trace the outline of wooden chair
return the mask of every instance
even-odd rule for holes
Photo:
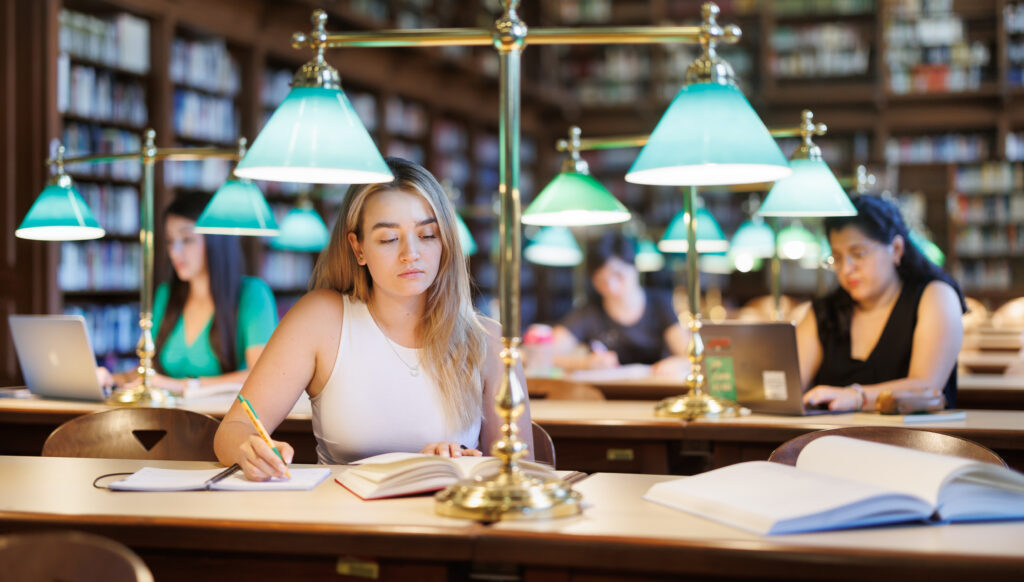
[[[922,430],[900,427],[874,426],[858,426],[821,430],[805,434],[788,440],[773,451],[768,461],[795,466],[798,455],[807,444],[813,440],[825,436],[842,436],[900,446],[929,452],[961,457],[1006,466],[1005,461],[996,453],[984,446],[969,440],[949,435]]]
[[[152,582],[154,578],[144,562],[126,546],[112,540],[96,535],[70,531],[66,532],[55,532],[20,534],[0,537],[0,571],[4,580],[58,580],[64,582]]]
[[[991,323],[993,327],[1002,328],[1020,328],[1024,327],[1024,297],[1020,297],[1008,301],[991,313]]]
[[[44,443],[42,456],[120,458],[166,460],[217,460],[213,448],[213,440],[220,421],[207,415],[182,409],[156,408],[120,408],[84,415],[66,422],[53,431]]]
[[[552,439],[545,429],[535,422],[532,422],[533,447],[534,461],[542,463],[555,467],[556,465],[556,457],[554,445]]]
[[[531,399],[565,400],[604,400],[606,396],[597,388],[590,385],[559,379],[536,377],[527,379],[527,390]]]

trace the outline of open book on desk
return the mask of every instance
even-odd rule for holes
[[[647,491],[645,499],[763,535],[849,528],[910,521],[968,521],[1024,518],[1024,475],[999,465],[839,436],[828,436],[813,440],[800,452],[796,467],[763,461],[739,463],[692,477],[658,483]]]
[[[145,467],[123,479],[110,483],[109,489],[121,491],[175,491],[208,490],[241,491],[298,490],[310,490],[329,476],[331,470],[325,467],[305,468],[290,468],[291,477],[280,479],[275,478],[264,481],[248,481],[236,465],[228,468],[191,470],[187,469],[169,469]]]
[[[467,456],[452,458],[425,454],[396,452],[378,455],[354,462],[336,475],[335,480],[360,498],[367,500],[412,495],[440,490],[460,480],[481,476],[485,477],[497,473],[502,461],[495,457]],[[557,471],[545,464],[519,460],[518,464],[525,475],[543,478],[560,478],[568,481],[577,480],[586,475],[575,471]]]

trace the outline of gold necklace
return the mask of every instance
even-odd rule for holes
[[[387,344],[399,361],[407,368],[410,375],[414,377],[418,376],[420,372],[420,365],[418,361],[415,366],[410,366],[401,356],[392,341],[388,336],[385,329],[376,319],[368,303],[367,306],[367,310],[372,320],[381,332]]]

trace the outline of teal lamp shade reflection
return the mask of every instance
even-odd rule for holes
[[[614,224],[627,221],[630,217],[630,211],[592,176],[576,172],[562,172],[557,175],[537,196],[531,204],[524,210],[521,220],[522,224],[545,226],[576,226]]]
[[[728,250],[729,244],[721,228],[713,216],[706,208],[700,207],[696,212],[697,253],[707,253],[724,252]],[[666,253],[687,253],[688,247],[686,225],[688,219],[686,211],[680,211],[669,224],[665,234],[657,245],[659,250]]]
[[[819,245],[817,238],[797,221],[789,226],[780,231],[778,237],[779,253],[781,258],[792,260],[799,260],[810,254],[817,256]]]
[[[813,252],[807,254],[800,260],[800,264],[803,268],[810,269],[816,269],[826,267],[830,264],[831,249],[827,239],[823,236],[817,236],[815,245],[812,249]]]
[[[228,179],[217,191],[196,222],[195,231],[204,234],[260,236],[276,236],[279,232],[278,226],[270,208],[259,188],[250,181],[246,180]]]
[[[532,263],[544,266],[559,267],[572,267],[580,264],[583,259],[583,253],[571,231],[565,226],[549,226],[541,229],[523,251],[523,255],[526,260]]]
[[[922,254],[931,262],[940,267],[944,265],[945,260],[945,256],[941,249],[933,242],[916,229],[910,229],[909,234],[910,242],[915,245]]]
[[[795,159],[790,162],[793,171],[791,175],[775,183],[757,213],[762,216],[802,216],[815,217],[856,215],[857,211],[829,168],[823,160],[803,159]]]
[[[318,87],[296,87],[291,90],[286,98],[273,114],[235,170],[237,176],[249,179],[309,183],[339,183],[343,184],[389,182],[393,176],[346,96],[341,90]]]
[[[643,239],[638,242],[634,263],[639,272],[652,272],[661,270],[665,265],[665,257],[657,248],[654,242],[648,239]]]
[[[698,263],[700,271],[711,274],[718,274],[727,275],[732,273],[736,269],[732,260],[726,253],[709,253],[698,256]]]
[[[625,177],[627,182],[654,185],[707,185],[740,184],[776,181],[790,174],[790,169],[782,152],[741,91],[735,86],[709,82],[685,85],[678,93],[661,119]]]
[[[84,240],[101,238],[105,232],[80,194],[66,175],[46,187],[34,203],[15,233],[16,237],[24,239],[56,241]]]
[[[730,253],[743,253],[755,258],[769,258],[774,254],[775,238],[773,230],[762,220],[755,218],[743,223],[737,230],[730,242]]]
[[[456,214],[456,224],[459,241],[464,255],[468,257],[473,255],[477,252],[478,248],[470,230],[460,215]]]
[[[278,250],[314,252],[322,250],[329,240],[328,230],[324,222],[316,211],[308,203],[304,204],[300,203],[299,206],[289,211],[282,221],[279,236],[272,240],[271,247]]]

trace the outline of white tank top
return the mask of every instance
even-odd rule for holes
[[[345,295],[342,333],[334,368],[323,390],[311,399],[313,428],[319,461],[328,464],[343,464],[385,452],[419,452],[429,442],[454,441],[471,448],[478,447],[481,420],[479,414],[470,427],[460,433],[447,427],[440,394],[431,376],[421,364],[419,375],[412,376],[408,367],[418,365],[422,350],[404,347],[388,340],[369,314],[366,304]]]

